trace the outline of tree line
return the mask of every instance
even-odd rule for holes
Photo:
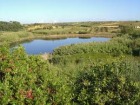
[[[2,21],[0,21],[0,31],[18,31],[22,29],[23,29],[23,26],[19,23],[21,22],[13,21],[8,22]]]

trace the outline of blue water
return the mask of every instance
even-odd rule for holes
[[[62,46],[73,44],[79,43],[94,42],[104,42],[110,40],[110,38],[97,37],[93,37],[91,38],[86,39],[80,38],[71,38],[63,39],[53,40],[49,40],[37,39],[29,42],[25,42],[21,44],[25,49],[25,50],[27,53],[28,54],[39,54],[48,53],[52,53],[55,48]]]

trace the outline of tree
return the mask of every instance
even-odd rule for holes
[[[8,22],[0,21],[0,31],[18,31],[22,29],[23,27],[20,23],[16,21],[12,21]]]
[[[134,30],[135,29],[131,26],[132,27],[128,26],[123,26],[121,25],[119,26],[121,30],[121,33],[126,34],[131,34]]]

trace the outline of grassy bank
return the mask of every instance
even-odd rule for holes
[[[30,40],[41,38],[44,39],[58,39],[65,38],[80,37],[86,37],[84,38],[89,37],[108,37],[110,38],[116,35],[107,33],[102,34],[104,33],[92,34],[68,34],[54,35],[50,35],[38,34],[34,34],[31,32],[24,31],[20,31],[18,32],[0,32],[0,45],[5,44],[3,43],[7,43],[11,44],[25,41]]]

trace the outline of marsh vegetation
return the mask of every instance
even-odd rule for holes
[[[0,104],[11,104],[11,105],[15,104],[28,105],[26,104],[48,105],[48,104],[55,105],[110,105],[139,105],[140,101],[140,35],[140,30],[134,27],[140,24],[140,22],[85,22],[83,23],[76,23],[42,24],[38,24],[24,25],[20,31],[16,32],[10,32],[0,31],[0,36],[1,40],[0,55]],[[28,55],[21,46],[11,52],[8,43],[12,43],[23,40],[27,39],[42,38],[50,38],[54,35],[58,37],[62,35],[67,36],[72,36],[73,34],[76,35],[93,36],[97,35],[99,36],[103,35],[108,37],[113,37],[110,41],[104,42],[94,42],[78,44],[74,44],[60,47],[54,50],[52,54],[48,56],[47,60],[42,59],[40,55]]]

